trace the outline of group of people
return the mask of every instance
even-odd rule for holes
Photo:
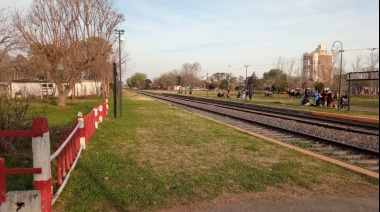
[[[336,107],[334,100],[337,100],[338,98],[338,94],[335,94],[330,91],[327,91],[325,90],[321,92],[316,89],[311,89],[313,90],[307,89],[305,89],[304,96],[301,101],[301,105],[313,106],[326,107]]]
[[[296,89],[292,88],[294,89],[289,89],[288,93],[289,97],[293,97],[300,98],[302,97],[302,92],[300,90]]]
[[[237,95],[237,99],[245,99],[249,98],[249,100],[252,100],[253,92],[253,90],[252,89],[246,90],[242,89],[244,90],[239,90]],[[218,92],[217,97],[228,98],[232,97],[231,96],[231,92],[229,88],[226,95],[225,92],[220,92],[219,90],[219,94]]]
[[[251,89],[246,90],[242,89],[244,90],[239,91],[237,97],[237,99],[245,99],[249,98],[249,100],[252,100],[253,92],[253,90]]]
[[[226,95],[225,92],[220,92],[219,90],[219,94],[218,92],[217,97],[230,98],[231,96],[231,92],[229,88]]]

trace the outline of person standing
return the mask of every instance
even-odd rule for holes
[[[246,101],[246,94],[245,90],[242,90],[241,94],[242,92],[242,99],[245,99]]]
[[[313,92],[312,90],[312,96],[314,101],[313,105],[317,105],[317,102],[319,98],[319,93],[317,89],[316,88]]]
[[[251,99],[252,101],[252,97],[253,93],[252,89],[249,89],[248,93],[250,101]]]

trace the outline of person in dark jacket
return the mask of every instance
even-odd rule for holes
[[[252,97],[253,93],[252,89],[249,89],[248,94],[250,100],[252,100]]]
[[[327,94],[327,107],[333,107],[334,105],[333,96],[330,90]]]

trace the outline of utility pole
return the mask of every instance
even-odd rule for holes
[[[209,97],[208,92],[209,88],[208,83],[208,70],[207,72],[206,85],[207,94],[206,97]]]
[[[116,63],[113,63],[113,86],[114,102],[114,118],[118,117],[117,116],[117,94],[116,89],[117,85],[116,87],[117,79],[117,67]]]
[[[245,99],[246,100],[247,99],[247,95],[248,85],[247,70],[247,68],[251,65],[244,65],[246,68],[246,87],[245,94],[246,92]]]
[[[228,79],[227,84],[228,82],[227,89],[230,89],[231,73],[228,74]],[[228,65],[229,69],[231,66],[232,65]]]
[[[123,30],[119,30],[115,29],[115,33],[118,34],[119,42],[119,70],[120,80],[119,84],[120,88],[119,91],[120,91],[119,95],[120,105],[119,104],[120,110],[119,114],[121,119],[122,115],[122,88],[123,86],[122,81],[122,77],[121,60],[121,43],[123,40],[122,34],[123,35],[125,31]]]

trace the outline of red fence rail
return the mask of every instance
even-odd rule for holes
[[[98,106],[94,106],[92,111],[88,114],[84,116],[78,113],[78,119],[72,126],[65,136],[64,139],[55,145],[57,151],[50,155],[50,141],[46,134],[48,131],[48,127],[46,118],[36,118],[33,124],[31,131],[0,131],[0,136],[25,137],[33,137],[32,142],[38,142],[39,145],[34,145],[39,147],[41,143],[46,144],[41,151],[49,155],[41,156],[41,152],[33,148],[33,161],[38,160],[33,164],[40,164],[40,167],[17,169],[5,169],[5,159],[0,157],[0,208],[6,200],[6,175],[13,174],[34,174],[34,184],[35,190],[40,190],[41,194],[41,211],[51,211],[52,205],[58,197],[69,177],[70,172],[75,166],[76,162],[79,158],[81,152],[85,147],[94,133],[99,123],[107,116],[108,103],[107,99],[104,103]],[[52,176],[58,178],[54,180],[51,179],[52,167],[57,172]],[[56,193],[53,194],[53,186],[55,187]],[[48,161],[42,161],[45,157]],[[44,164],[48,164],[48,167],[44,167]],[[54,186],[53,182],[58,182]]]

